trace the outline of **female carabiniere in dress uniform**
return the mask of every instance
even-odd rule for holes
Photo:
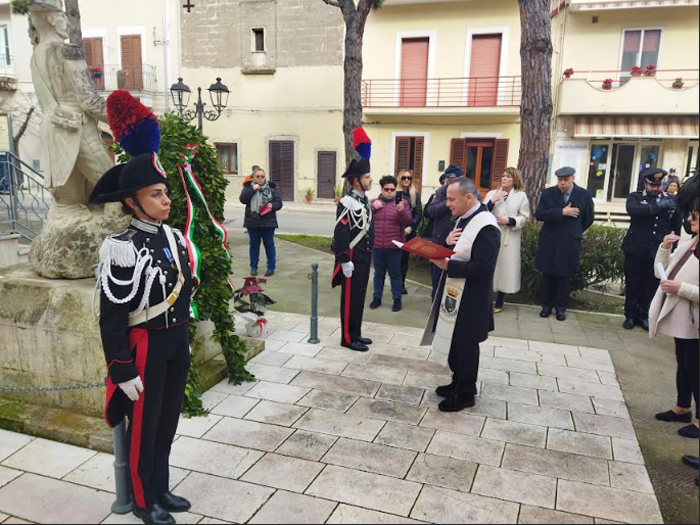
[[[190,363],[189,323],[192,282],[186,243],[180,233],[164,224],[170,213],[169,183],[156,153],[160,137],[156,118],[126,92],[115,92],[108,101],[108,114],[114,135],[133,157],[129,163],[116,166],[107,172],[97,184],[90,198],[91,204],[122,202],[125,212],[133,216],[131,226],[124,232],[106,239],[101,249],[98,276],[101,292],[99,325],[109,373],[105,418],[112,428],[128,417],[129,466],[134,505],[133,514],[147,523],[161,524],[176,523],[170,512],[184,512],[190,509],[190,502],[169,493],[169,458],[179,419]]]

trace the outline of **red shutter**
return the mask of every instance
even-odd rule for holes
[[[103,43],[102,38],[88,38],[83,40],[83,45],[86,61],[89,68],[102,68],[102,75],[96,77],[93,73],[94,84],[98,90],[105,90],[104,75],[105,75],[104,66]]]
[[[429,39],[425,38],[419,39],[403,39],[402,44],[401,85],[401,107],[422,107],[426,106],[428,67],[429,43]]]
[[[466,139],[453,139],[451,143],[450,165],[454,165],[460,167],[465,174],[467,170]]]
[[[502,40],[502,34],[494,35],[478,35],[473,37],[472,45],[469,90],[469,106],[482,107],[498,106],[498,94]]]
[[[123,83],[125,89],[134,90],[138,91],[143,89],[143,78],[141,38],[139,35],[127,35],[121,37],[121,44],[122,74],[124,78]]]
[[[401,171],[410,169],[410,137],[396,137],[395,171],[394,175],[397,176]]]
[[[492,183],[491,189],[496,189],[500,187],[503,174],[508,166],[509,144],[509,139],[500,139],[496,140],[494,156],[494,161]]]

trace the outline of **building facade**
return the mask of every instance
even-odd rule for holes
[[[699,97],[698,0],[656,0],[643,2],[626,0],[568,0],[560,5],[558,1],[552,5],[553,34],[555,43],[554,84],[556,118],[554,124],[553,144],[554,168],[567,164],[575,165],[580,175],[578,183],[593,193],[600,218],[619,219],[625,217],[625,197],[640,186],[640,172],[649,167],[675,168],[682,178],[698,167]]]
[[[372,12],[368,21],[364,41],[364,74],[363,91],[364,121],[374,142],[373,171],[375,175],[395,174],[404,169],[411,170],[418,187],[428,196],[439,184],[439,176],[449,164],[460,165],[465,173],[476,182],[483,194],[498,186],[505,167],[517,164],[519,147],[521,83],[520,54],[520,23],[518,3],[508,0],[485,0],[441,2],[414,0],[386,0],[380,9]]]

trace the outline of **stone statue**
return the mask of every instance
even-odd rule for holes
[[[30,262],[36,274],[49,279],[78,279],[92,276],[92,266],[97,263],[99,247],[106,236],[125,228],[129,220],[121,212],[118,205],[88,206],[87,199],[92,188],[103,174],[114,165],[101,138],[98,121],[107,122],[106,103],[94,86],[82,49],[78,46],[65,43],[68,37],[67,20],[61,0],[29,0],[34,50],[31,62],[32,77],[37,97],[45,118],[41,128],[41,158],[45,176],[45,185],[51,192],[53,201],[43,230],[31,245]]]

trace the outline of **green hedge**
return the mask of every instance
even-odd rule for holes
[[[579,273],[571,279],[571,292],[579,291],[608,281],[617,282],[622,282],[624,275],[624,255],[621,248],[626,230],[608,226],[593,225],[584,235],[581,257],[581,264]],[[534,294],[539,293],[541,284],[541,274],[536,268],[536,255],[542,223],[530,223],[524,228],[523,243],[522,290]]]

